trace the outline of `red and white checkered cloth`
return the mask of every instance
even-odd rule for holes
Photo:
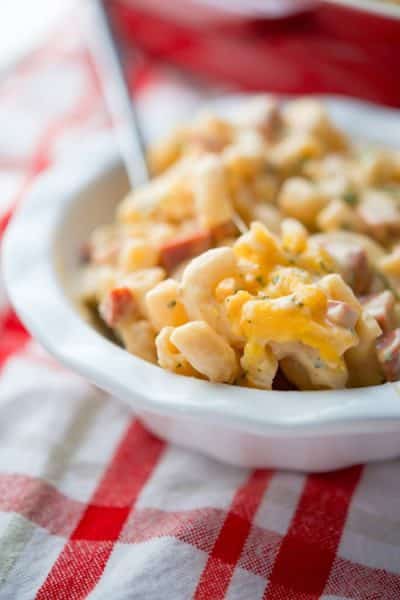
[[[0,599],[83,599],[129,600],[244,599],[295,600],[327,599],[394,600],[400,598],[400,461],[394,461],[323,475],[308,475],[233,468],[169,445],[150,435],[123,405],[57,365],[35,345],[16,318],[2,293],[0,304]],[[13,206],[25,197],[35,179],[45,171],[71,160],[71,179],[74,175],[72,155],[90,160],[90,148],[100,137],[113,143],[94,72],[74,26],[53,39],[16,70],[0,88],[0,210],[3,230]],[[182,94],[157,67],[143,63],[136,92],[153,127],[157,126],[155,107],[180,114],[179,103],[195,97]]]

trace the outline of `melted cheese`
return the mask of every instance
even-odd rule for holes
[[[298,306],[291,296],[276,300],[249,301],[243,307],[240,322],[241,331],[246,339],[259,341],[267,344],[273,342],[283,343],[298,341],[317,350],[322,359],[330,363],[337,364],[341,363],[341,357],[345,350],[353,344],[354,334],[346,330],[328,326],[311,319],[304,307]]]
[[[279,240],[262,225],[257,222],[252,223],[250,231],[241,236],[235,244],[234,249],[236,256],[240,259],[244,259],[260,266],[263,270],[267,270],[276,264],[286,264],[287,262],[280,246]]]
[[[285,247],[259,223],[253,223],[249,232],[241,237],[235,245],[235,252],[243,273],[241,284],[245,289],[224,297],[224,301],[229,320],[236,335],[244,341],[246,350],[246,371],[260,360],[260,350],[273,343],[300,343],[316,351],[320,359],[336,369],[346,369],[343,357],[345,351],[356,344],[358,340],[356,332],[334,325],[326,319],[327,304],[330,295],[318,283],[322,275],[334,267],[332,261],[322,248],[311,247],[304,239],[303,232],[291,222],[286,224],[284,239]]]

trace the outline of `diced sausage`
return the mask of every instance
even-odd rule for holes
[[[348,303],[339,301],[332,300],[328,300],[327,311],[327,319],[335,325],[349,329],[353,329],[358,319],[358,312],[351,306]]]
[[[83,243],[79,249],[79,253],[78,254],[79,258],[79,262],[82,264],[86,264],[90,262],[92,254],[92,249],[90,243],[86,242],[84,243]]]
[[[223,223],[216,225],[211,228],[211,235],[213,243],[217,243],[227,238],[235,238],[238,234],[238,230],[235,224],[232,220],[230,220]]]
[[[205,230],[195,232],[189,235],[171,240],[162,245],[160,249],[160,257],[161,265],[169,272],[175,269],[181,262],[194,257],[209,249],[212,244],[212,238],[210,232]]]
[[[368,261],[367,252],[361,248],[358,250],[354,250],[348,253],[347,260],[347,274],[353,289],[356,294],[361,294],[367,292],[371,283],[372,273]]]
[[[295,385],[287,379],[281,368],[279,368],[274,378],[272,385],[272,389],[282,391],[290,391],[299,389]]]
[[[394,329],[396,325],[395,305],[395,301],[392,291],[386,290],[382,292],[361,298],[361,303],[363,304],[364,308],[378,323],[384,334]]]
[[[262,133],[266,139],[270,141],[275,140],[280,133],[284,125],[282,115],[278,106],[272,106],[268,114],[266,114],[264,120],[261,125],[261,129]]]
[[[197,132],[193,132],[188,138],[188,143],[193,145],[206,152],[213,153],[217,153],[221,152],[226,145],[226,141],[211,136],[206,133]]]
[[[274,141],[282,130],[284,124],[279,105],[271,100],[264,102],[264,106],[260,105],[258,113],[254,115],[254,124],[267,141]]]
[[[281,131],[284,123],[279,105],[274,98],[266,96],[260,96],[254,98],[243,106],[240,111],[236,116],[236,120],[239,126],[244,128],[255,129],[261,133],[268,141],[273,141]]]
[[[106,324],[110,327],[115,327],[122,319],[131,315],[134,316],[138,309],[137,303],[131,291],[126,287],[118,287],[111,290],[106,296],[99,306],[99,312]]]
[[[377,357],[387,381],[398,381],[400,378],[400,327],[391,332],[383,335],[378,338],[376,343]]]
[[[355,245],[351,246],[344,244],[327,242],[324,246],[329,254],[336,260],[341,274],[343,278],[352,288],[357,295],[368,293],[372,279],[373,273],[370,267],[366,250],[360,246]]]

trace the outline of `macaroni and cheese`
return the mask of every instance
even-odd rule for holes
[[[203,113],[193,124],[181,128],[150,150],[149,160],[154,176],[147,184],[132,191],[118,206],[115,223],[95,229],[84,251],[82,299],[127,351],[174,373],[219,382],[264,389],[276,387],[277,381],[301,390],[365,386],[400,379],[400,151],[356,145],[333,124],[321,102],[306,98],[279,105],[273,98],[261,96],[248,101],[231,119]]]

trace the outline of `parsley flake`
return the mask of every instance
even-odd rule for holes
[[[355,206],[358,202],[358,198],[356,193],[351,191],[348,191],[343,194],[342,199],[350,206]]]
[[[324,262],[323,260],[320,260],[319,264],[321,269],[326,272],[329,272],[329,270],[327,266]]]

